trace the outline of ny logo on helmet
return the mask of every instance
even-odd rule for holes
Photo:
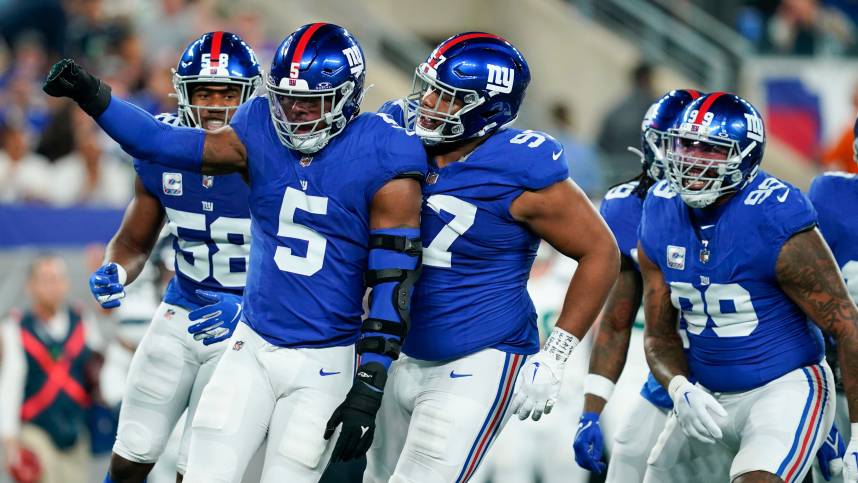
[[[346,49],[342,51],[346,57],[349,64],[351,68],[350,70],[352,74],[357,76],[362,72],[363,68],[363,61],[361,53],[359,48],[355,45]]]
[[[747,138],[759,142],[763,142],[764,129],[762,120],[754,113],[745,113],[744,116],[746,118],[747,126]]]
[[[488,72],[488,76],[486,89],[490,91],[489,95],[493,96],[499,93],[507,94],[511,92],[513,87],[515,72],[511,68],[498,66],[491,64],[487,64]]]

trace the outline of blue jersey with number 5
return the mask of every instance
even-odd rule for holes
[[[688,354],[689,368],[699,382],[712,391],[744,391],[761,386],[795,369],[821,361],[824,354],[821,332],[779,287],[775,267],[782,246],[791,236],[816,225],[816,213],[810,202],[798,189],[761,171],[749,185],[722,205],[704,210],[692,210],[662,182],[654,186],[645,200],[640,230],[640,243],[647,256],[658,266],[670,288],[671,300],[686,324],[690,347]]]
[[[858,175],[841,172],[829,172],[815,178],[812,183],[808,195],[817,210],[819,218],[819,229],[832,251],[845,279],[851,298],[858,303],[858,212],[855,208],[858,204]]]
[[[250,243],[250,217],[248,205],[249,188],[239,174],[212,177],[166,167],[143,160],[134,160],[134,166],[138,176],[146,189],[161,202],[166,214],[168,228],[173,237],[173,245],[175,252],[175,275],[164,294],[164,301],[190,310],[210,303],[197,298],[195,291],[199,289],[228,292],[241,295],[245,285]],[[169,114],[162,114],[156,117],[163,122],[174,125],[180,124],[179,118]]]
[[[230,124],[247,149],[251,191],[252,243],[243,317],[252,328],[272,344],[285,347],[327,347],[347,345],[355,342],[360,332],[365,273],[367,269],[370,212],[371,203],[378,189],[394,178],[409,174],[422,178],[426,171],[426,153],[419,139],[375,114],[362,114],[355,119],[321,151],[309,157],[288,149],[279,141],[272,123],[266,97],[259,97],[242,104]]]

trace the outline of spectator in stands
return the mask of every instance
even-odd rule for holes
[[[95,327],[84,318],[80,311],[68,304],[69,281],[64,261],[56,255],[45,254],[37,257],[31,266],[27,286],[32,305],[28,310],[12,314],[0,329],[2,348],[0,352],[0,427],[7,468],[13,469],[20,464],[22,447],[35,455],[41,467],[41,483],[87,483],[90,457],[85,426],[86,411],[90,403],[95,383],[87,374],[95,373],[90,362],[96,359],[93,347],[98,347],[99,337]]]
[[[844,171],[852,173],[858,173],[858,163],[855,156],[854,145],[855,136],[854,131],[854,121],[855,117],[853,116],[848,124],[844,126],[839,136],[829,145],[824,149],[821,160],[821,169],[828,171]],[[858,84],[853,89],[852,99],[853,113],[858,113]]]
[[[597,146],[602,156],[602,164],[608,184],[611,185],[632,177],[639,172],[639,164],[630,161],[634,156],[627,151],[627,146],[638,146],[640,142],[640,128],[641,120],[649,107],[655,99],[652,79],[653,75],[652,67],[646,63],[641,63],[634,68],[630,76],[631,88],[629,93],[603,117],[597,140]]]
[[[550,114],[553,125],[551,133],[564,147],[571,177],[591,198],[601,196],[603,190],[602,171],[595,153],[592,147],[577,138],[574,134],[573,114],[569,106],[563,102],[558,100],[550,107]]]
[[[772,48],[776,53],[795,55],[841,54],[855,44],[855,27],[840,10],[820,5],[818,0],[783,0],[768,23],[768,37]]]
[[[51,186],[49,190],[49,202],[58,206],[81,204],[120,208],[125,206],[130,199],[133,185],[133,178],[130,166],[105,153],[102,144],[105,140],[92,119],[78,110],[74,112],[74,128],[75,150],[68,155],[57,160],[51,174]]]
[[[0,124],[0,184],[0,203],[28,201],[43,201],[47,200],[48,181],[50,173],[47,159],[31,151],[31,143],[32,135],[28,130],[26,125],[21,119],[10,116],[5,120],[5,124]]]

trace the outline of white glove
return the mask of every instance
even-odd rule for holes
[[[674,404],[674,411],[685,434],[702,442],[713,443],[722,437],[722,432],[710,412],[722,417],[728,416],[726,410],[708,393],[699,387],[690,383],[684,376],[675,376],[670,382],[668,392]]]
[[[543,414],[549,414],[552,410],[558,396],[566,362],[572,350],[578,342],[578,338],[562,329],[555,327],[545,344],[544,348],[530,359],[519,372],[521,383],[515,395],[511,406],[513,413],[517,414],[520,420],[524,420],[531,416],[534,421],[538,421]]]
[[[850,441],[847,447],[845,455],[843,459],[844,463],[843,472],[843,479],[845,483],[858,483],[858,434],[855,433],[858,431],[858,423],[851,423],[851,429],[852,433]]]

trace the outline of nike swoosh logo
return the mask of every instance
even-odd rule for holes
[[[474,374],[457,374],[454,370],[450,372],[450,378],[456,378],[469,377],[473,375]]]
[[[328,376],[338,374],[342,373],[338,371],[336,372],[325,372],[323,368],[320,368],[319,375],[325,377],[323,376]]]
[[[370,428],[367,426],[361,426],[361,437],[363,437],[368,430]]]
[[[784,202],[788,196],[789,195],[789,191],[785,191],[782,196],[778,196],[777,198],[779,202]]]
[[[541,364],[538,362],[534,362],[534,369],[532,378],[532,382],[536,381],[535,380],[535,377],[539,368]]]
[[[184,62],[185,61],[181,62],[183,68],[187,68],[189,66],[193,63],[192,61]]]
[[[711,225],[703,225],[699,228],[704,229],[708,229],[714,226],[715,225],[709,224]]]
[[[562,148],[561,150],[555,153],[552,153],[552,156],[553,160],[558,160],[561,155],[563,151]]]

